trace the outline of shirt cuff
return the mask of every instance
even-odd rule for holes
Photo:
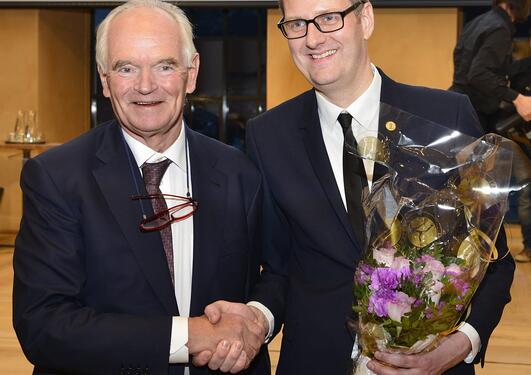
[[[266,318],[266,321],[267,319],[269,325],[268,332],[265,338],[264,343],[268,343],[272,336],[274,329],[274,317],[270,310],[264,305],[262,303],[255,301],[251,301],[247,303],[248,306],[252,306],[256,308],[262,312]]]
[[[481,348],[481,340],[479,335],[475,328],[466,322],[463,322],[458,330],[466,335],[470,339],[472,349],[464,360],[465,363],[470,364],[474,361],[474,359],[480,350]]]
[[[189,363],[189,356],[188,347],[185,345],[188,341],[188,317],[173,316],[172,320],[171,339],[170,344],[169,363]]]

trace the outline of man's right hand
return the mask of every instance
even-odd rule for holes
[[[527,96],[520,94],[519,94],[515,100],[513,102],[518,113],[525,121],[531,121],[531,96]]]
[[[253,321],[236,314],[223,314],[215,324],[211,323],[206,316],[196,317],[189,319],[189,339],[187,345],[190,353],[194,358],[193,363],[196,365],[203,365],[208,362],[209,368],[226,372],[238,372],[248,367],[251,361],[259,351],[264,339],[263,332],[263,328]],[[224,353],[223,360],[216,360],[219,356],[219,354],[212,358],[212,353]]]

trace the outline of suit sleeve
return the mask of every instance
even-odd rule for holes
[[[506,235],[502,225],[496,243],[496,247],[499,253],[499,259],[489,265],[485,276],[471,302],[471,311],[469,317],[465,320],[475,328],[479,335],[481,340],[481,349],[474,361],[474,363],[484,362],[485,354],[490,336],[500,320],[505,306],[511,300],[510,291],[515,269],[515,264],[507,246]],[[474,111],[467,97],[463,96],[459,107],[459,111],[457,121],[458,127],[461,132],[474,136],[481,136],[481,129]]]
[[[252,119],[247,126],[247,150],[250,158],[258,168],[262,175],[263,199],[260,230],[257,234],[261,245],[261,260],[262,270],[259,281],[254,287],[251,299],[260,302],[270,310],[275,320],[274,335],[279,332],[280,328],[283,323],[286,301],[288,269],[291,243],[291,238],[287,221],[274,199],[266,177],[257,146]]]
[[[104,313],[88,306],[83,302],[88,298],[84,286],[88,277],[83,263],[89,255],[84,247],[83,228],[73,209],[72,202],[67,202],[59,184],[52,179],[44,164],[37,158],[27,162],[22,172],[21,183],[24,200],[23,216],[19,233],[16,240],[14,256],[13,320],[16,333],[26,356],[37,368],[60,372],[82,374],[117,374],[131,370],[155,373],[167,373],[171,325],[171,316],[137,316],[120,313]]]

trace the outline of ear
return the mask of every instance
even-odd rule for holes
[[[110,91],[107,80],[108,79],[108,75],[102,71],[104,70],[99,67],[98,65],[98,72],[102,86],[103,90],[103,95],[108,98],[110,98]]]
[[[190,67],[187,70],[187,74],[186,93],[189,94],[193,93],[195,91],[197,78],[199,69],[200,62],[200,58],[198,53],[195,53],[192,58],[192,62]]]
[[[360,14],[360,19],[362,26],[363,32],[363,36],[365,40],[369,40],[373,32],[374,28],[374,16],[372,4],[369,2],[363,4],[362,10]]]

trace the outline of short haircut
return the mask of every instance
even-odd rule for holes
[[[507,4],[507,5],[510,10],[516,21],[525,21],[529,14],[530,0],[492,0],[493,7],[498,6],[503,3]]]
[[[284,15],[284,1],[282,0],[278,0],[279,7],[282,14],[283,17]],[[358,2],[365,3],[369,1],[370,0],[350,0],[352,4],[354,4]],[[357,8],[355,11],[356,15],[359,15],[360,11],[361,13],[361,8]]]
[[[191,66],[193,55],[197,52],[193,40],[193,34],[192,25],[183,11],[176,6],[160,0],[131,0],[113,9],[101,23],[97,29],[96,42],[96,61],[98,68],[101,72],[107,73],[108,43],[108,30],[111,23],[117,15],[127,10],[139,8],[149,8],[162,10],[171,16],[176,22],[182,30],[183,56],[188,66]]]

